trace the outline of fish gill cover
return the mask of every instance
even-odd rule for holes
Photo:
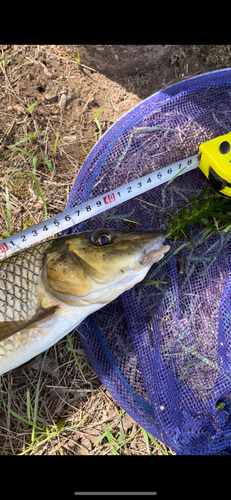
[[[172,243],[170,251],[161,262],[152,267],[145,280],[87,319],[79,327],[79,338],[94,369],[115,400],[123,407],[138,424],[179,454],[231,454],[231,273],[231,233],[217,232],[204,239],[202,226],[197,224],[189,229],[193,246],[184,245],[185,239]],[[101,138],[88,156],[75,181],[68,201],[67,209],[165,166],[197,153],[199,145],[208,140],[231,131],[231,68],[205,74],[180,82],[149,97],[120,118]],[[160,186],[70,229],[66,233],[102,227],[161,230],[167,232],[170,213],[190,200],[192,196],[198,197],[208,184],[208,180],[198,168],[175,179],[172,183]]]

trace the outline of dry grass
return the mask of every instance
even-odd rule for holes
[[[140,100],[127,92],[127,100],[123,97],[126,93],[120,86],[110,82],[101,75],[86,68],[82,72],[78,64],[59,46],[0,46],[0,158],[1,164],[0,235],[4,236],[18,232],[45,219],[64,211],[72,184],[80,166],[103,131],[121,115]],[[174,453],[150,438],[117,404],[102,385],[89,363],[76,335],[73,331],[69,338],[63,339],[46,353],[24,366],[10,372],[0,378],[0,454],[28,455],[99,455],[122,454],[133,455]]]

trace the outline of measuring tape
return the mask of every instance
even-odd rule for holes
[[[46,238],[52,236],[96,215],[133,198],[164,183],[172,180],[176,177],[199,167],[217,190],[231,197],[231,133],[223,135],[200,145],[198,154],[192,156],[158,170],[99,196],[47,220],[6,238],[0,242],[0,259],[6,257],[12,253],[21,250]]]

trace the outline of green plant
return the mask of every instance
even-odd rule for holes
[[[11,213],[10,204],[8,188],[9,187],[5,186],[6,205],[7,217],[7,232],[4,236],[3,234],[4,237],[9,236],[12,230],[11,225]]]
[[[41,382],[41,377],[46,357],[48,350],[47,350],[44,355],[39,375],[35,394],[34,405],[32,405],[29,389],[26,393],[26,410],[27,418],[23,417],[17,413],[13,411],[10,407],[4,400],[0,393],[0,399],[6,407],[11,415],[18,420],[31,427],[31,441],[29,446],[22,452],[17,455],[24,455],[36,450],[39,447],[45,444],[49,440],[51,440],[57,436],[64,431],[66,431],[80,427],[88,415],[85,416],[77,425],[71,426],[67,426],[65,422],[59,417],[55,425],[51,426],[43,425],[42,426],[37,424],[37,420],[39,403],[40,386]],[[12,455],[13,453],[6,451],[5,454]],[[59,453],[62,454],[62,451]]]
[[[111,447],[111,455],[120,455],[121,448],[124,448],[124,453],[128,452],[125,445],[134,439],[134,438],[138,433],[142,433],[143,435],[147,450],[147,455],[153,455],[155,450],[153,451],[150,450],[150,441],[154,444],[155,448],[158,448],[160,452],[164,455],[169,455],[164,445],[162,446],[156,441],[154,437],[149,434],[146,430],[140,427],[131,435],[127,438],[126,438],[124,429],[122,428],[118,437],[116,438],[112,433],[113,428],[117,426],[118,422],[125,412],[123,409],[119,414],[115,421],[112,425],[107,427],[105,423],[105,430],[99,437],[94,444],[95,447],[101,441],[106,438]]]
[[[2,71],[5,72],[7,63],[7,57],[8,56],[4,55],[4,58],[2,66]]]
[[[48,139],[47,135],[40,129],[39,129],[42,134],[43,134],[46,139],[49,146],[54,156],[56,155],[56,152],[59,139],[59,135],[60,135],[58,131],[56,138],[55,139],[54,146],[52,146],[52,145]]]
[[[98,115],[103,109],[105,105],[104,103],[95,114],[93,117],[93,119],[95,122],[100,133],[101,135],[101,125],[97,117]]]
[[[77,59],[76,57],[73,53],[72,56],[72,57],[76,62],[77,64],[79,69],[81,68],[81,64],[79,52],[79,51],[78,47],[76,50],[77,54]]]
[[[53,170],[53,166],[51,162],[48,158],[49,157],[45,157],[44,160],[48,168],[52,173]]]
[[[168,453],[165,447],[160,445],[152,435],[148,433],[145,429],[141,428],[144,438],[147,450],[147,454],[149,455],[153,455],[155,453],[150,451],[150,441],[154,444],[156,448],[158,448],[162,455],[168,455]]]
[[[12,149],[20,152],[28,156],[33,159],[35,158],[33,154],[32,154],[26,150],[18,147],[14,145],[10,146],[6,146],[10,149]],[[22,142],[21,140],[20,142]]]
[[[24,142],[32,140],[32,142],[35,138],[37,134],[40,129],[36,129],[34,133],[33,134],[29,134],[24,137],[19,141],[14,144],[13,146],[9,146],[9,148],[13,148],[18,145],[23,143]]]
[[[67,334],[67,338],[68,344],[72,352],[73,356],[75,360],[79,370],[82,376],[83,377],[84,377],[81,367],[79,363],[73,347],[70,336],[71,335]]]
[[[27,113],[32,113],[32,112],[37,104],[39,103],[36,102],[32,104],[26,109]]]
[[[47,210],[46,203],[43,196],[42,192],[37,179],[36,178],[36,169],[38,158],[28,151],[18,146],[23,143],[32,140],[34,140],[38,132],[40,130],[46,139],[51,150],[54,156],[55,156],[59,139],[59,133],[58,131],[53,147],[45,133],[42,132],[40,128],[37,128],[33,134],[24,137],[13,145],[7,146],[8,148],[13,150],[18,151],[23,154],[30,157],[32,160],[32,167],[33,165],[32,173],[22,172],[21,169],[9,169],[8,172],[19,171],[24,175],[29,175],[32,179],[34,183],[36,189],[44,205],[45,219],[47,219]],[[43,159],[48,168],[52,173],[53,167],[52,163],[47,156]],[[10,221],[9,216],[10,213],[8,209],[7,214],[7,218],[8,222]],[[6,192],[6,196],[8,196],[8,189]],[[7,235],[10,234],[8,228]],[[35,102],[32,106],[36,105]],[[27,111],[30,109],[28,107]],[[9,223],[8,226],[9,228]]]
[[[46,203],[41,191],[40,186],[34,174],[32,173],[25,173],[25,175],[29,175],[33,180],[35,184],[36,189],[43,203],[45,216],[45,221],[47,218],[47,208]]]
[[[99,437],[94,444],[95,447],[100,441],[101,441],[105,438],[107,439],[110,445],[112,450],[111,453],[113,455],[119,455],[118,450],[126,443],[121,444],[118,442],[112,434],[111,431],[117,424],[120,419],[125,412],[123,409],[119,414],[114,423],[109,427],[108,428],[105,423],[105,431],[99,436]]]
[[[34,157],[33,165],[33,169],[32,173],[28,172],[22,172],[21,169],[10,169],[7,171],[16,171],[20,172],[24,176],[30,176],[33,181],[38,194],[42,201],[44,208],[44,215],[46,220],[47,218],[47,208],[46,203],[44,198],[38,181],[35,176],[35,171],[37,159],[35,158]],[[3,237],[4,237],[8,236],[11,232],[11,216],[9,198],[8,188],[6,187],[5,191],[6,193],[6,198],[7,218],[7,234],[3,235]]]
[[[231,205],[229,199],[218,192],[210,185],[203,190],[198,198],[196,196],[192,196],[190,201],[179,207],[178,207],[176,212],[166,210],[162,210],[162,212],[170,214],[170,218],[168,222],[168,231],[165,237],[173,237],[175,241],[183,237],[187,238],[190,243],[191,241],[188,230],[188,225],[201,224],[204,228],[203,238],[207,237],[212,233],[216,231],[221,231],[226,234],[231,228]]]

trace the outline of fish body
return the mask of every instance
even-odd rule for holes
[[[78,325],[89,315],[113,300],[126,290],[130,289],[137,283],[143,280],[153,263],[159,261],[169,249],[168,245],[163,245],[165,238],[162,233],[146,231],[133,232],[119,231],[108,229],[99,229],[53,239],[40,243],[12,255],[0,263],[0,375],[24,363],[53,345]]]

